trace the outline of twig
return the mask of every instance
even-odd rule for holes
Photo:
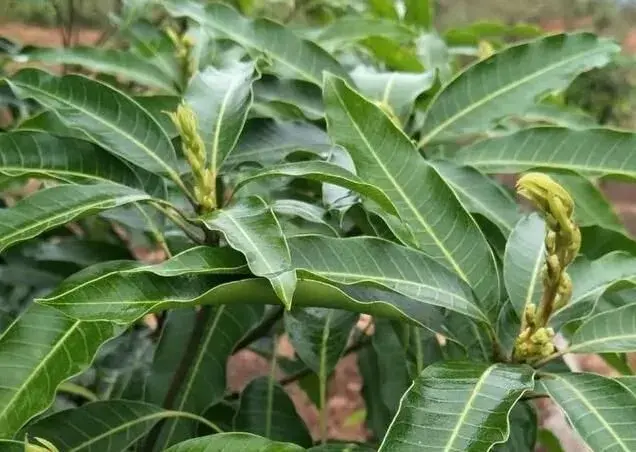
[[[284,311],[283,306],[277,306],[267,314],[258,325],[246,334],[234,347],[233,354],[247,347],[255,341],[269,333],[269,332],[276,322],[282,318]]]
[[[542,366],[553,360],[558,358],[570,352],[570,349],[566,348],[563,349],[558,351],[550,355],[531,364],[536,368]]]

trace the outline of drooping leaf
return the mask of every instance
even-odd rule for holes
[[[23,199],[10,208],[0,209],[0,251],[13,244],[32,238],[45,231],[68,222],[76,218],[134,202],[147,200],[151,199],[149,195],[134,189],[114,184],[107,183],[91,185],[65,185],[52,187],[35,193]]]
[[[343,284],[354,284],[369,282],[383,286],[402,294],[416,301],[453,310],[481,321],[487,321],[485,315],[480,309],[466,284],[455,275],[420,252],[380,239],[361,237],[340,239],[317,236],[299,236],[288,239],[291,252],[293,265],[301,274],[306,273],[327,281]]]
[[[352,329],[358,319],[358,315],[356,313],[339,310],[319,308],[303,308],[285,312],[284,321],[286,331],[297,355],[312,371],[322,377],[325,381],[332,372],[345,349]]]
[[[397,216],[397,212],[391,201],[383,191],[379,189],[374,185],[366,182],[351,172],[334,164],[320,161],[304,161],[268,167],[262,170],[247,173],[244,179],[240,180],[236,187],[236,191],[246,184],[262,178],[273,177],[288,177],[305,178],[348,188],[370,198],[387,211]]]
[[[178,17],[188,17],[224,37],[233,41],[250,50],[255,50],[265,54],[274,64],[275,70],[285,75],[309,81],[319,85],[322,79],[322,72],[326,70],[342,76],[347,76],[337,61],[324,50],[314,43],[300,38],[289,29],[277,23],[262,18],[252,20],[242,16],[235,10],[220,3],[213,3],[206,6],[192,1],[182,2],[171,0],[162,2],[171,14]]]
[[[233,432],[219,434],[191,439],[170,447],[164,452],[223,452],[231,450],[239,450],[245,452],[304,452],[304,448],[295,444],[289,443],[276,442],[253,434]]]
[[[577,174],[569,172],[570,173],[553,173],[549,175],[567,190],[575,201],[575,220],[579,226],[598,225],[620,231],[624,229],[622,223],[613,207],[610,203],[597,187],[588,179]]]
[[[391,108],[394,114],[404,123],[412,112],[414,104],[418,96],[432,88],[435,81],[435,72],[430,70],[422,73],[392,72],[376,72],[359,65],[351,74],[351,77],[362,94]]]
[[[190,83],[185,95],[185,101],[194,111],[197,117],[199,133],[206,147],[208,168],[216,175],[226,157],[235,146],[246,120],[248,111],[251,105],[253,96],[252,87],[254,64],[238,62],[225,68],[217,69],[211,66],[196,74]]]
[[[68,125],[52,110],[44,110],[36,114],[27,118],[15,126],[16,127],[14,131],[45,132],[61,137],[74,138],[82,140],[87,140],[91,138],[81,130],[73,128]]]
[[[513,198],[497,183],[473,168],[466,166],[459,166],[447,161],[436,161],[432,163],[435,168],[454,191],[466,209],[473,213],[480,213],[497,225],[502,232],[507,236],[511,233],[519,218],[517,206]]]
[[[611,55],[620,49],[615,43],[588,33],[553,35],[507,48],[471,66],[457,76],[436,95],[428,110],[419,145],[424,146],[434,140],[456,135],[488,130],[499,120],[507,116],[522,113],[534,104],[538,96],[549,91],[563,90],[580,72],[608,64]]]
[[[31,437],[39,437],[47,439],[61,450],[68,451],[90,451],[117,452],[126,450],[148,432],[158,421],[174,416],[179,413],[166,411],[157,406],[138,401],[120,400],[110,400],[90,403],[74,409],[70,409],[55,413],[39,420],[25,429],[25,433]]]
[[[69,319],[54,309],[43,306],[33,305],[7,329],[0,336],[0,438],[11,437],[32,417],[42,412],[52,403],[59,384],[86,369],[90,364],[96,352],[101,345],[116,334],[116,329],[111,322],[85,322]]]
[[[54,111],[70,126],[81,130],[104,149],[151,172],[177,178],[176,153],[166,133],[148,112],[127,95],[107,85],[80,75],[68,75],[59,77],[34,69],[25,69],[12,76],[10,83],[22,97],[33,98]]]
[[[615,251],[624,251],[632,254],[636,254],[636,242],[623,231],[617,231],[613,229],[605,228],[597,226],[580,227],[582,237],[580,253],[589,259],[593,260],[601,258],[605,254]]]
[[[375,350],[369,347],[365,347],[357,353],[357,360],[360,373],[362,377],[362,387],[361,391],[367,411],[366,422],[367,427],[371,430],[372,438],[381,440],[386,432],[395,413],[390,411],[384,402],[383,398],[378,396],[382,391],[382,382],[380,376],[379,357]]]
[[[588,446],[593,450],[601,450],[605,448],[625,452],[633,450],[636,446],[636,440],[632,433],[632,427],[636,421],[636,396],[619,382],[599,375],[586,373],[578,374],[550,374],[540,380],[538,387],[546,391],[551,398],[563,409],[571,424]]]
[[[130,264],[115,263],[111,268],[93,267],[73,277],[67,284],[63,283],[52,295],[38,299],[39,303],[53,306],[72,318],[88,320],[100,320],[107,319],[120,323],[129,323],[148,313],[172,308],[202,305],[211,305],[251,303],[280,305],[280,300],[268,282],[262,279],[249,279],[225,283],[220,276],[206,275],[165,278],[152,278],[153,270],[136,272],[122,277],[123,281],[117,281],[118,293],[114,295],[110,278],[101,278],[102,275],[128,269]],[[297,306],[335,308],[406,321],[431,329],[439,329],[443,321],[439,312],[430,306],[386,289],[358,285],[338,287],[318,281],[299,280],[293,302]],[[205,261],[201,261],[201,273],[216,272]]]
[[[636,325],[633,321],[636,317],[636,304],[631,304],[611,310],[599,313],[587,319],[576,331],[570,339],[569,351],[579,353],[607,353],[630,352],[636,350]]]
[[[191,324],[195,320],[191,312],[183,312],[175,313],[174,320],[168,326],[171,331],[165,331],[158,349],[147,383],[146,395],[149,401],[165,406],[169,402],[168,408],[178,411],[183,411],[199,415],[203,415],[207,409],[221,401],[226,390],[226,363],[238,341],[259,321],[263,314],[262,306],[236,304],[206,308],[196,313],[196,317],[205,316],[204,325],[199,329]],[[196,435],[197,422],[180,418],[163,423],[153,450],[165,450],[168,446]],[[181,358],[186,354],[191,354],[191,364],[183,377],[176,376]],[[168,401],[168,386],[175,378],[182,378],[181,383],[174,399]],[[200,335],[200,339],[195,351],[191,349],[190,338],[191,333]],[[191,331],[190,336],[180,330]],[[179,341],[175,343],[169,342],[175,339]]]
[[[489,451],[494,444],[505,442],[509,434],[508,414],[525,390],[533,389],[533,370],[527,366],[496,364],[491,365],[471,362],[445,362],[427,367],[404,395],[397,415],[394,419],[378,451],[387,451],[426,450],[460,450]]]
[[[271,203],[271,207],[274,212],[279,218],[287,216],[296,217],[300,218],[308,222],[324,225],[325,227],[330,229],[333,236],[339,236],[338,231],[327,222],[328,213],[326,209],[318,205],[292,199],[279,199]],[[281,226],[285,227],[284,222]]]
[[[230,169],[240,164],[249,163],[259,163],[264,166],[283,162],[290,153],[300,150],[323,154],[327,156],[332,146],[329,136],[320,128],[312,124],[296,121],[288,121],[282,122],[269,119],[254,119],[247,122],[235,149],[225,161],[224,170]]]
[[[201,219],[203,223],[208,229],[222,232],[230,246],[244,254],[251,270],[255,275],[264,277],[268,279],[281,300],[286,307],[291,307],[294,290],[297,281],[296,274],[292,267],[289,249],[279,223],[271,209],[259,197],[250,197],[239,201],[230,207],[215,211]]]
[[[539,127],[528,129],[509,135],[484,140],[460,150],[456,153],[456,160],[490,173],[504,173],[519,172],[534,168],[544,167],[559,170],[568,170],[591,176],[604,174],[632,178],[636,178],[636,158],[631,151],[636,143],[636,137],[631,133],[605,129],[594,129],[575,131],[569,129],[556,127]]]
[[[380,391],[372,396],[380,399],[381,403],[385,405],[391,415],[394,416],[398,409],[401,397],[412,382],[407,365],[407,357],[405,348],[390,322],[384,319],[380,319],[374,323],[375,331],[372,338],[372,346],[377,358],[377,369],[378,373],[376,377],[379,381]]]
[[[10,175],[26,174],[45,177],[95,180],[99,182],[105,182],[110,181],[142,190],[152,194],[160,194],[164,189],[164,182],[158,177],[139,168],[134,168],[118,158],[98,147],[86,141],[72,138],[60,138],[46,133],[22,131],[0,134],[0,173]]]
[[[463,208],[451,189],[437,171],[426,160],[421,158],[409,138],[377,107],[348,87],[345,82],[330,75],[325,81],[325,100],[329,133],[337,143],[346,148],[354,161],[358,174],[362,179],[371,181],[384,191],[393,202],[401,218],[409,227],[420,248],[436,260],[452,270],[469,283],[479,298],[489,318],[496,318],[496,295],[498,291],[498,279],[493,254],[484,237],[473,219]]]
[[[538,307],[543,290],[542,270],[545,260],[545,221],[534,213],[519,220],[507,243],[504,258],[503,273],[506,289],[517,318],[521,318],[527,306],[533,304]]]
[[[241,393],[240,404],[234,420],[236,430],[264,436],[275,441],[285,441],[305,447],[311,446],[312,441],[306,426],[298,414],[291,399],[280,385],[266,377],[260,377],[251,381]]]
[[[127,51],[94,47],[85,47],[80,46],[67,48],[38,48],[30,50],[17,56],[18,59],[26,58],[31,61],[36,61],[41,63],[59,65],[59,64],[80,65],[91,71],[119,76],[146,86],[158,88],[170,93],[174,93],[176,82],[163,72],[157,70],[155,66],[147,60]]]

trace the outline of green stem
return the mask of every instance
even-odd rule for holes
[[[162,249],[168,258],[173,257],[169,249],[166,241],[164,236],[156,225],[152,219],[143,208],[136,203],[134,205],[144,218],[153,237],[155,241]]]
[[[193,420],[205,425],[211,429],[218,433],[222,433],[224,432],[219,426],[205,418],[194,414],[189,412],[168,410],[170,411],[164,411],[163,413],[165,417],[181,417]]]
[[[419,327],[414,327],[414,332],[416,347],[416,368],[417,376],[419,376],[424,369],[423,354],[423,350],[421,340],[421,335]]]
[[[190,228],[183,214],[180,213],[173,207],[168,203],[161,202],[156,200],[151,203],[175,224],[193,241],[198,244],[203,244],[205,240],[204,237],[195,235]]]
[[[271,433],[271,426],[273,403],[273,399],[274,387],[276,380],[277,354],[277,342],[278,338],[274,334],[273,348],[271,360],[270,365],[270,370],[268,382],[267,402],[266,408],[265,431],[265,437],[269,437]]]
[[[70,382],[64,382],[58,387],[58,391],[82,397],[91,402],[98,401],[99,399],[96,394],[84,387]]]
[[[320,358],[319,379],[319,407],[320,413],[319,422],[321,443],[325,445],[327,438],[327,383],[328,379],[327,366],[327,350],[330,333],[330,329],[331,315],[328,315],[323,329]]]
[[[556,359],[570,352],[570,348],[565,348],[563,349],[558,351],[542,359],[538,360],[531,364],[536,368],[540,367],[555,359]]]

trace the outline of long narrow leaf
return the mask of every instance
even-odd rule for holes
[[[376,106],[352,90],[344,81],[333,76],[327,76],[325,83],[325,100],[329,133],[336,142],[348,150],[362,179],[372,182],[382,189],[393,202],[401,218],[409,227],[422,250],[466,280],[475,291],[491,319],[496,319],[498,286],[498,279],[493,254],[485,238],[472,218],[463,208],[453,192],[440,175],[425,159],[421,158],[409,138]]]
[[[0,336],[0,437],[5,438],[13,435],[31,418],[45,410],[52,402],[57,388],[63,381],[81,372],[89,366],[98,348],[117,333],[111,322],[84,322],[70,319],[54,309],[42,306],[33,305]]]
[[[421,147],[435,139],[458,134],[481,132],[495,125],[496,121],[510,115],[521,114],[535,103],[537,97],[545,92],[563,90],[580,72],[608,64],[611,55],[619,51],[619,46],[612,41],[588,33],[554,35],[507,48],[485,60],[480,61],[462,72],[438,93],[428,110],[420,142]]]
[[[125,94],[107,85],[80,75],[70,75],[59,77],[34,69],[25,69],[12,76],[10,83],[22,97],[33,98],[47,107],[55,110],[68,125],[84,132],[103,148],[151,172],[176,178],[176,153],[166,133],[154,119],[138,104]]]
[[[0,251],[15,243],[29,239],[45,231],[68,222],[76,218],[130,203],[152,199],[149,195],[134,189],[114,184],[96,184],[94,185],[68,185],[58,186],[39,191],[32,195],[23,199],[10,208],[0,209]]]

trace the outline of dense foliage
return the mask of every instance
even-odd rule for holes
[[[265,17],[281,13],[264,2],[211,3],[167,0],[159,2],[125,2],[115,34],[104,39],[104,47],[32,48],[3,41],[5,82],[1,87],[5,129],[0,135],[0,252],[0,449],[66,451],[168,451],[534,450],[539,428],[533,399],[550,397],[564,410],[573,427],[593,450],[636,451],[636,384],[624,354],[636,350],[636,305],[632,305],[636,272],[636,245],[596,185],[603,178],[636,179],[636,134],[599,127],[594,118],[565,106],[563,93],[579,74],[608,64],[620,48],[612,41],[586,32],[541,36],[535,27],[484,23],[436,32],[432,4],[423,0],[351,2],[297,2],[278,23]],[[341,444],[327,436],[327,384],[341,356],[355,352],[364,382],[366,444]],[[270,360],[272,371],[235,394],[227,389],[226,362],[234,353],[247,348]],[[623,377],[571,372],[562,359],[565,353],[600,353]],[[297,381],[320,410],[319,432],[312,437],[283,387]],[[492,175],[519,173],[517,192],[531,207],[519,208],[513,192]],[[295,349],[294,359],[278,356],[277,343],[285,333]],[[370,327],[358,327],[359,313],[372,315]],[[555,333],[567,344],[557,350]]]

